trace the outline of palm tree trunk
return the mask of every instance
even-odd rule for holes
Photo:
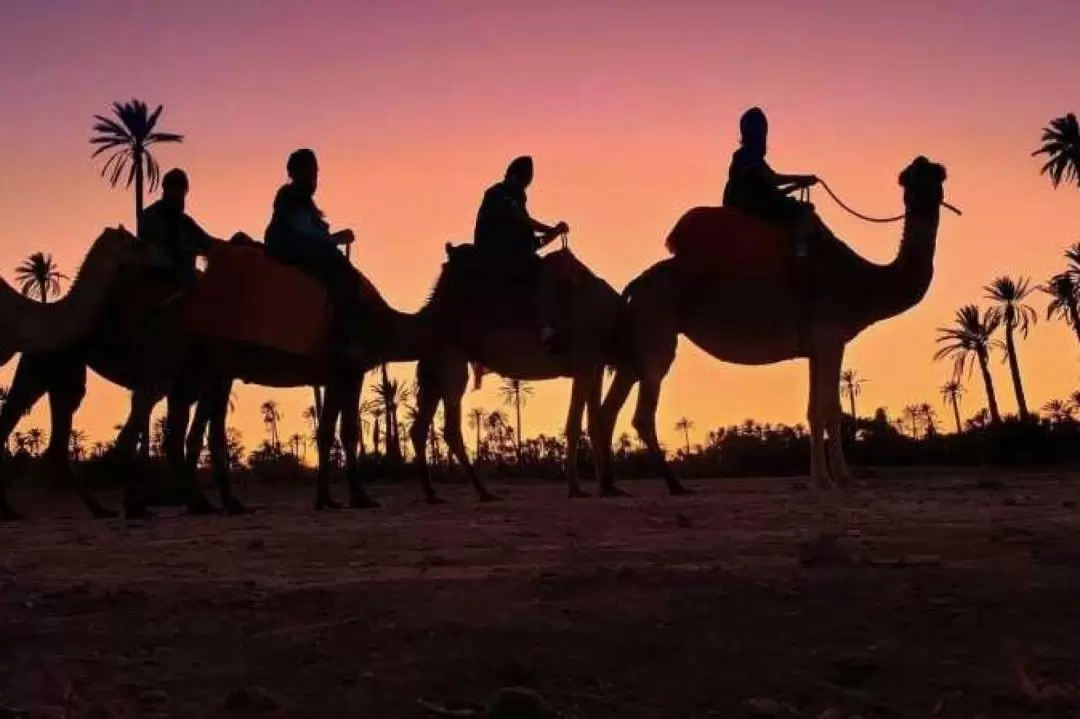
[[[954,412],[954,417],[958,435],[962,433],[962,429],[961,420],[958,407],[958,400],[955,394],[950,397],[952,407]]]
[[[979,352],[978,357],[979,364],[985,387],[989,411],[991,416],[991,422],[995,425],[1000,425],[1001,419],[991,375],[989,371],[989,358],[985,352]]]
[[[477,422],[476,431],[475,460],[473,460],[478,462],[480,457],[481,435],[481,422]]]
[[[1017,351],[1012,327],[1006,327],[1006,342],[1007,354],[1019,412],[1021,421],[1026,421],[1029,417],[1027,405],[1018,364]]]
[[[142,147],[137,145],[134,150],[133,157],[133,161],[135,164],[135,191],[136,217],[135,224],[137,236],[141,236],[141,227],[144,204],[144,152]]]
[[[856,405],[854,389],[853,387],[849,387],[849,401],[850,411],[852,419],[853,425],[857,418],[856,409]]]
[[[515,394],[516,416],[516,446],[518,463],[520,464],[522,459],[522,430],[520,386],[516,390]]]
[[[688,435],[688,428],[685,428],[684,431],[685,446],[686,452],[686,456],[689,457],[690,453],[690,445]]]

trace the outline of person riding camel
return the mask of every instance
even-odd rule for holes
[[[485,191],[476,219],[474,233],[474,244],[478,251],[491,260],[499,264],[501,269],[513,275],[520,273],[534,285],[538,297],[534,307],[540,329],[540,341],[550,350],[554,349],[555,330],[552,323],[557,316],[555,290],[536,280],[541,274],[541,263],[537,252],[558,237],[570,231],[567,223],[561,221],[553,227],[533,219],[528,213],[526,191],[534,177],[533,159],[528,156],[519,156],[509,163],[503,180],[491,186]]]
[[[820,181],[815,175],[783,174],[774,172],[766,160],[768,123],[764,112],[758,107],[752,107],[740,117],[741,146],[733,153],[723,197],[723,206],[733,208],[757,218],[781,223],[794,229],[797,256],[803,257],[808,254],[811,237],[822,227],[812,204],[791,198],[788,193],[815,185]]]
[[[286,168],[290,181],[279,189],[274,199],[272,216],[264,236],[267,252],[270,257],[301,270],[321,281],[327,289],[334,307],[334,318],[330,341],[333,350],[344,353],[349,350],[360,329],[361,315],[362,280],[359,273],[336,247],[353,244],[355,237],[351,229],[345,229],[331,233],[323,214],[313,200],[318,184],[318,165],[314,151],[300,148],[288,157]]]
[[[139,235],[142,240],[158,249],[171,263],[170,274],[176,274],[178,279],[192,282],[196,277],[196,256],[206,256],[213,243],[223,241],[210,235],[185,212],[189,183],[186,173],[177,167],[163,174],[161,183],[162,195],[160,199],[144,209],[139,224]]]

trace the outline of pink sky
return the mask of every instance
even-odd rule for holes
[[[958,305],[982,299],[981,287],[1003,272],[1043,280],[1059,268],[1063,249],[1079,239],[1080,191],[1051,188],[1030,156],[1048,119],[1078,109],[1074,70],[1066,56],[1080,22],[1080,5],[1067,1],[1035,3],[953,0],[881,4],[850,1],[726,3],[706,2],[331,1],[230,0],[177,3],[109,0],[66,4],[8,0],[0,24],[3,155],[10,179],[0,197],[5,226],[0,244],[0,269],[9,280],[18,261],[34,250],[50,250],[69,272],[102,226],[132,221],[131,193],[109,188],[89,159],[91,115],[133,96],[166,106],[161,126],[188,139],[157,154],[163,167],[183,166],[193,178],[189,210],[208,230],[224,236],[238,229],[261,234],[289,150],[313,146],[323,165],[319,201],[336,227],[353,226],[360,239],[352,257],[395,306],[415,311],[435,278],[445,240],[468,240],[480,195],[516,154],[533,154],[538,169],[529,204],[539,219],[569,222],[577,255],[618,288],[664,254],[663,236],[685,208],[719,202],[741,110],[759,103],[771,117],[770,160],[781,171],[815,171],[855,207],[872,214],[893,214],[901,208],[895,174],[919,153],[949,167],[948,196],[966,215],[943,219],[934,285],[920,306],[869,331],[850,345],[846,364],[867,377],[861,407],[935,403],[950,368],[931,362],[936,327],[948,323]],[[803,362],[754,369],[720,364],[683,341],[661,402],[659,425],[671,437],[678,416],[695,419],[697,441],[710,429],[748,417],[775,422],[803,421],[807,374]],[[1076,342],[1063,325],[1041,322],[1020,350],[1030,405],[1039,406],[1078,387]],[[262,436],[257,404],[272,395],[285,410],[284,435],[300,430],[310,392],[244,387],[234,419],[250,449]],[[899,229],[854,221],[820,192],[814,197],[827,223],[866,257],[886,261],[896,250]],[[104,440],[127,412],[127,393],[95,378],[76,424]],[[526,433],[560,429],[570,388],[560,380],[539,385],[526,413]],[[1004,411],[1015,410],[1007,373],[996,361],[993,369]],[[494,377],[483,391],[466,396],[467,406],[497,407]],[[964,401],[965,415],[984,405],[982,388],[973,377]],[[47,425],[44,402],[22,425]],[[1045,300],[1037,294],[1030,299],[1043,318]],[[411,378],[411,366],[393,372]]]

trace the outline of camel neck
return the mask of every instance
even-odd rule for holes
[[[912,211],[905,217],[899,251],[895,258],[885,269],[880,295],[883,301],[880,308],[882,318],[894,316],[909,309],[923,299],[928,290],[933,276],[937,234],[940,217],[940,208],[936,207],[930,210]]]

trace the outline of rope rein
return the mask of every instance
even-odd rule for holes
[[[900,221],[906,218],[907,212],[894,216],[885,218],[868,216],[855,210],[842,201],[823,179],[818,182],[826,192],[840,207],[853,216],[868,222],[875,223],[891,223]],[[800,189],[800,199],[808,202],[810,197],[810,190],[808,186]],[[941,205],[959,216],[963,213],[957,208],[946,202],[942,201]]]

